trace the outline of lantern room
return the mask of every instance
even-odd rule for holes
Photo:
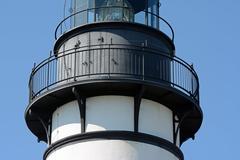
[[[119,21],[137,23],[141,23],[155,28],[159,28],[159,8],[160,4],[159,0],[72,0],[70,10],[71,22],[71,26],[74,27],[90,23],[100,22]]]

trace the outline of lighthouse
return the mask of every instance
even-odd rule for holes
[[[184,156],[180,148],[182,144],[190,138],[194,138],[201,125],[203,116],[199,100],[199,81],[194,67],[175,55],[174,31],[170,24],[160,16],[160,0],[68,0],[70,6],[69,13],[58,25],[55,32],[55,42],[52,55],[33,67],[29,82],[29,103],[25,112],[25,120],[28,127],[38,140],[46,142],[47,148],[43,156],[43,160],[154,160],[183,160]]]

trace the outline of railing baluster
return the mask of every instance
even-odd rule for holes
[[[110,72],[110,65],[111,65],[110,61],[111,57],[110,59],[111,54],[110,56],[111,52],[111,45],[109,45],[108,48],[108,75],[110,79],[111,70]],[[114,53],[113,52],[113,54],[114,54]]]
[[[174,68],[174,61],[171,60],[172,67],[171,65],[172,69],[171,67],[172,77],[172,84],[174,88],[175,79],[174,81],[174,73],[175,75]]]
[[[145,80],[145,52],[143,52],[142,57],[142,75],[143,73],[142,79]]]
[[[192,86],[191,90],[192,88],[191,92],[192,96],[194,94],[194,90],[193,85],[194,81],[193,83],[193,77],[191,75],[191,86]],[[193,64],[191,64],[191,68],[193,71],[194,67],[193,69]]]
[[[50,75],[49,65],[51,56],[51,52],[50,51],[50,55],[48,59],[47,66],[47,91],[49,88],[49,73]]]

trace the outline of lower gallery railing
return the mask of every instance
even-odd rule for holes
[[[199,86],[197,74],[191,66],[179,58],[169,56],[165,53],[147,48],[138,46],[113,45],[89,46],[76,48],[59,53],[56,55],[51,56],[43,61],[32,70],[29,83],[30,95],[30,101],[49,90],[67,83],[84,80],[99,79],[107,79],[114,78],[135,80],[148,81],[161,84],[162,83],[178,90],[193,98],[198,104]]]

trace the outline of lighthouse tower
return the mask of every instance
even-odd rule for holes
[[[48,147],[43,156],[43,160],[183,160],[184,156],[180,149],[181,144],[190,138],[194,138],[195,134],[201,126],[203,116],[199,103],[199,84],[198,77],[192,66],[175,56],[174,35],[173,30],[169,23],[160,16],[159,12],[160,4],[159,0],[71,0],[70,15],[65,17],[57,27],[55,33],[56,39],[52,55],[34,67],[30,76],[29,85],[30,94],[28,107],[25,112],[25,118],[27,126],[38,139],[47,143]]]

